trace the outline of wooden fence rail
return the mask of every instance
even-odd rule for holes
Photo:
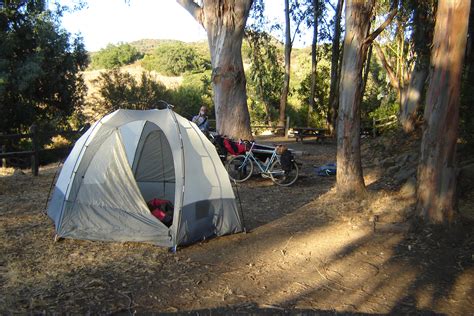
[[[286,137],[288,134],[289,126],[290,122],[290,118],[288,117],[285,125],[271,125],[273,124],[267,125],[251,125],[250,127],[253,133],[257,130],[263,129],[278,130],[283,130]],[[216,120],[214,119],[209,119],[209,124],[211,128],[211,130],[216,130]]]
[[[398,119],[396,115],[392,115],[384,119],[377,119],[373,118],[373,123],[372,130],[373,136],[374,138],[377,134],[379,132],[386,128],[395,124],[398,122]]]
[[[40,153],[50,150],[55,150],[53,149],[46,149],[40,148],[40,144],[39,142],[40,136],[69,135],[76,135],[81,133],[83,129],[75,131],[55,131],[39,132],[36,124],[33,124],[30,128],[29,133],[21,134],[0,134],[0,142],[2,145],[2,150],[0,153],[0,159],[2,159],[2,166],[5,167],[7,166],[6,158],[21,157],[27,156],[31,156],[31,166],[33,176],[38,176],[39,168]],[[32,150],[12,152],[7,152],[5,141],[17,140],[30,138],[32,142]]]

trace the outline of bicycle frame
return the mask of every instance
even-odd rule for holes
[[[261,173],[269,173],[269,171],[268,170],[277,157],[276,149],[272,151],[272,155],[268,161],[269,162],[263,163],[258,159],[254,156],[252,151],[255,144],[256,143],[252,143],[252,145],[250,149],[246,152],[244,162],[243,162],[241,167],[245,167],[248,161],[248,160],[252,160],[256,165],[259,169]]]

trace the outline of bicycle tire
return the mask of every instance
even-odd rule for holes
[[[270,167],[269,171],[272,181],[276,184],[280,186],[289,186],[296,182],[299,176],[299,169],[297,163],[294,161],[292,161],[292,169],[288,172],[283,171],[280,160],[275,160]]]
[[[248,159],[244,167],[243,163],[245,160],[246,156],[244,155],[233,156],[226,164],[226,169],[228,173],[231,180],[239,183],[243,182],[249,179],[253,173],[254,166],[252,160]]]

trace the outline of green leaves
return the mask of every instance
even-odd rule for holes
[[[265,108],[265,111],[262,116],[257,119],[264,121],[270,121],[275,118],[272,109],[278,109],[281,88],[283,81],[283,70],[275,38],[265,32],[246,29],[246,39],[250,48],[247,52],[247,57],[250,61],[250,72],[248,73],[249,87],[249,97],[255,99],[253,103],[262,102]]]
[[[164,75],[177,76],[187,73],[195,73],[202,72],[211,68],[210,65],[210,60],[202,54],[199,54],[197,50],[192,47],[179,42],[173,43],[164,43],[157,47],[154,53],[146,56],[142,62],[144,68],[150,71],[154,70]]]
[[[96,112],[104,114],[119,108],[143,110],[156,108],[160,100],[164,100],[174,105],[177,112],[189,118],[197,113],[199,109],[202,105],[211,106],[211,99],[206,95],[210,89],[210,83],[207,77],[202,74],[197,76],[201,78],[192,78],[191,82],[185,82],[177,88],[171,89],[167,88],[149,73],[143,71],[139,78],[135,77],[129,73],[116,68],[108,71],[102,72],[100,76],[95,80],[94,85],[98,87],[98,97],[95,98],[94,103]]]
[[[81,102],[86,92],[79,71],[86,67],[88,59],[81,39],[73,38],[64,30],[60,26],[57,16],[61,11],[52,12],[46,9],[45,2],[40,0],[28,1],[5,1],[5,5],[0,10],[0,101],[2,114],[0,118],[0,132],[13,132],[24,131],[35,121],[48,125],[66,124],[68,117]]]
[[[110,44],[105,48],[101,50],[92,56],[92,60],[91,67],[97,69],[105,68],[106,69],[111,69],[116,67],[120,67],[126,65],[131,64],[137,60],[142,58],[143,56],[136,48],[129,44],[123,44],[116,45]]]

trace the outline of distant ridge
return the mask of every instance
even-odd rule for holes
[[[189,43],[177,40],[167,39],[142,39],[135,41],[129,42],[129,44],[133,46],[142,53],[147,54],[151,53],[159,46],[163,44],[167,44],[180,43],[192,46],[200,46],[202,45],[207,47],[207,41],[191,42]]]

